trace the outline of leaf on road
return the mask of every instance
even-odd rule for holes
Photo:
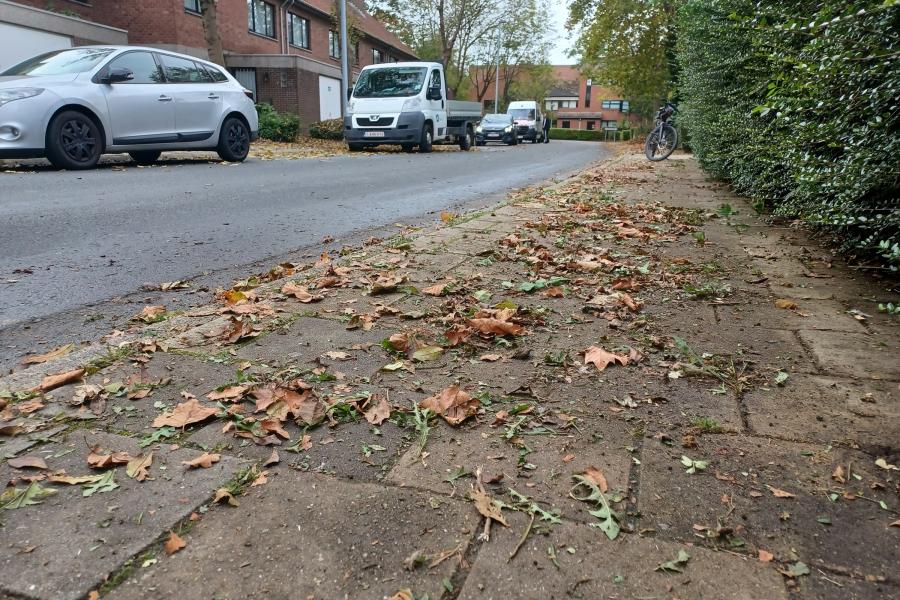
[[[268,478],[269,472],[267,471],[262,471],[254,480],[250,485],[250,487],[256,487],[264,485],[268,482]]]
[[[685,550],[679,549],[677,557],[675,559],[661,563],[654,569],[657,571],[678,573],[682,573],[684,568],[687,564],[691,557]]]
[[[211,417],[217,413],[218,409],[201,405],[195,397],[189,400],[179,404],[171,411],[159,416],[153,421],[152,426],[157,427],[169,426],[182,428],[190,424],[201,422]]]
[[[875,465],[883,469],[891,471],[900,471],[900,469],[895,465],[887,463],[886,458],[882,457],[875,460]]]
[[[220,332],[214,334],[219,340],[229,343],[236,343],[242,339],[256,337],[262,332],[255,329],[252,319],[248,317],[238,317],[232,316],[229,321]]]
[[[773,554],[763,549],[759,549],[758,554],[758,558],[760,562],[766,563],[771,562],[774,558]]]
[[[204,453],[188,461],[182,461],[181,464],[185,465],[189,468],[202,468],[207,469],[212,467],[214,463],[218,463],[221,458],[220,454],[214,453],[212,454],[205,452]]]
[[[89,497],[96,493],[103,493],[110,492],[120,487],[115,481],[115,469],[110,470],[105,472],[101,479],[96,482],[83,487],[82,496],[85,497]]]
[[[374,395],[370,400],[369,405],[364,414],[365,419],[371,424],[375,425],[379,425],[385,421],[390,417],[391,407],[385,396],[379,395]]]
[[[602,371],[611,364],[619,364],[626,367],[630,359],[627,356],[610,353],[599,347],[591,346],[584,351],[585,355],[585,364],[592,364],[596,367],[598,371]]]
[[[524,334],[524,327],[519,325],[495,318],[474,318],[468,320],[468,325],[483,335],[511,335],[520,336]]]
[[[585,478],[593,482],[602,493],[606,493],[608,490],[608,484],[606,479],[602,472],[594,467],[588,467],[585,471],[583,475]]]
[[[241,398],[250,388],[250,386],[242,385],[234,385],[226,387],[222,390],[210,392],[206,397],[211,400],[215,401],[222,400],[226,400],[233,401]]]
[[[788,569],[779,570],[779,573],[790,578],[795,578],[803,576],[807,576],[811,573],[809,567],[803,562],[798,561],[788,566]]]
[[[479,357],[480,360],[486,362],[494,362],[499,361],[503,356],[499,354],[490,354],[485,354]]]
[[[36,482],[31,482],[25,489],[9,488],[0,495],[0,505],[5,509],[16,509],[39,504],[41,503],[43,499],[56,493],[57,490],[50,488],[43,488]]]
[[[624,292],[619,292],[619,302],[628,308],[631,312],[638,312],[642,308],[643,304],[642,302],[635,301],[630,295]]]
[[[476,489],[471,492],[470,496],[474,503],[476,508],[481,515],[488,519],[493,520],[505,526],[509,525],[501,513],[501,509],[486,492]]]
[[[22,365],[40,364],[68,354],[75,348],[75,345],[70,343],[62,346],[43,354],[31,355],[22,360]]]
[[[150,305],[143,308],[140,313],[131,317],[131,320],[136,321],[140,321],[148,324],[157,321],[160,316],[166,314],[166,307],[163,305]]]
[[[423,362],[432,361],[440,358],[444,351],[443,348],[436,346],[423,346],[411,354],[411,359],[416,361]]]
[[[463,391],[457,386],[452,386],[443,390],[438,394],[423,400],[419,403],[419,408],[428,409],[440,416],[451,425],[459,425],[468,418],[475,415],[480,405],[479,401]]]
[[[421,293],[432,296],[441,296],[448,292],[452,287],[456,283],[452,279],[445,282],[441,282],[428,287],[421,290]]]
[[[117,452],[106,454],[101,454],[98,447],[93,447],[87,458],[88,465],[92,468],[103,469],[120,465],[126,464],[133,459],[128,452]]]
[[[224,501],[228,503],[230,506],[237,507],[239,506],[239,503],[229,491],[225,488],[221,488],[216,491],[213,499],[213,503],[220,503]]]
[[[409,589],[402,589],[398,591],[393,595],[388,600],[415,600],[415,599],[412,593]]]
[[[263,467],[274,465],[280,463],[280,457],[277,451],[273,449],[272,453],[267,460],[263,462]]]
[[[104,475],[73,476],[69,476],[63,471],[52,474],[47,477],[48,482],[72,485],[78,485],[88,483],[94,483],[102,479]]]
[[[145,481],[149,475],[149,468],[151,467],[153,459],[153,452],[149,452],[146,456],[141,455],[130,460],[126,465],[126,475],[129,477],[141,482]]]
[[[17,469],[23,469],[27,468],[36,469],[49,469],[43,458],[35,456],[23,456],[21,457],[9,459],[7,462],[10,467]]]
[[[293,282],[285,284],[280,291],[286,295],[292,296],[303,303],[309,303],[321,301],[324,297],[320,295],[314,295],[309,292],[306,287]]]
[[[779,308],[789,310],[795,310],[799,307],[794,301],[787,299],[775,299],[775,305]]]
[[[795,494],[767,485],[765,486],[769,489],[773,495],[778,498],[795,498],[796,496]]]
[[[0,427],[0,435],[13,437],[17,435],[24,431],[23,427],[19,425],[7,424],[2,424]]]
[[[21,414],[30,414],[44,408],[44,404],[40,398],[36,398],[28,401],[18,403],[14,407],[17,412]]]
[[[349,360],[351,357],[347,352],[337,351],[330,351],[323,354],[333,360]]]
[[[390,274],[382,274],[377,276],[375,280],[371,281],[369,293],[372,295],[376,295],[395,291],[399,285],[403,283],[407,280],[406,276],[402,276]]]
[[[84,368],[79,368],[61,373],[45,376],[42,381],[39,387],[40,391],[48,391],[76,381],[82,378],[85,373]]]
[[[170,556],[187,546],[186,542],[173,531],[171,531],[169,537],[164,546],[165,553]]]

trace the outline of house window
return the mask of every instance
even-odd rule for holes
[[[587,130],[594,130],[595,128],[595,121],[588,121],[587,124]]]
[[[617,129],[618,127],[618,122],[614,120],[603,120],[601,123],[602,128],[605,129]]]
[[[624,112],[628,112],[629,108],[629,104],[627,101],[615,100],[604,100],[602,103],[602,108],[607,109],[618,110]]]
[[[193,13],[199,14],[201,13],[200,0],[184,0],[184,7],[186,11]]]
[[[310,49],[310,24],[308,20],[292,13],[288,13],[288,29],[289,43],[294,46],[307,49]]]
[[[570,121],[566,120],[563,120],[562,123],[562,127],[563,129],[567,129],[571,128],[571,124]]]
[[[591,93],[592,82],[591,78],[586,80],[585,95],[585,102],[584,107],[590,107]]]
[[[329,33],[329,57],[336,59],[341,59],[340,37],[336,31],[330,30]]]
[[[621,112],[625,113],[629,113],[630,107],[629,101],[622,101],[621,106]]]
[[[384,62],[384,55],[382,51],[378,49],[372,49],[372,56],[373,64],[379,64]]]
[[[273,5],[262,0],[247,0],[248,10],[248,27],[249,31],[275,39],[275,13]]]

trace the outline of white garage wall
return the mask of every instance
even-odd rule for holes
[[[73,46],[70,37],[45,32],[0,22],[0,72],[22,61],[42,53],[54,50],[65,49]]]

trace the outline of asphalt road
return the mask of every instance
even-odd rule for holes
[[[35,168],[0,173],[0,339],[0,355],[20,355],[33,340],[84,335],[82,321],[100,321],[99,329],[110,330],[103,322],[111,306],[146,301],[143,284],[199,278],[210,288],[229,285],[233,278],[249,274],[251,265],[321,249],[321,239],[332,235],[338,242],[351,243],[398,222],[414,224],[434,219],[435,212],[488,205],[509,190],[570,173],[602,157],[602,145],[561,141],[545,145],[493,146],[473,152],[436,152],[429,155],[393,153],[300,160],[249,161],[236,166],[197,160],[170,162],[150,168],[106,166],[94,171],[72,172]]]

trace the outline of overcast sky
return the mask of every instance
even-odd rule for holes
[[[564,26],[568,12],[567,4],[569,0],[549,0],[551,10],[552,20],[550,26],[555,30],[552,34],[557,42],[549,57],[551,64],[574,64],[575,61],[567,56],[567,52],[571,43],[568,37],[568,33]]]

